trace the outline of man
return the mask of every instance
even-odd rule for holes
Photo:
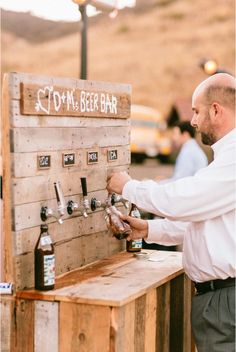
[[[173,175],[168,181],[176,180],[180,178],[194,175],[198,170],[208,165],[208,161],[206,156],[204,152],[195,139],[195,128],[191,125],[189,121],[182,121],[177,124],[173,129],[173,134],[172,138],[175,146],[181,149],[176,159]]]
[[[222,73],[211,76],[201,83],[194,92],[192,100],[193,115],[191,123],[201,134],[202,143],[212,146],[214,153],[214,159],[207,167],[200,170],[193,176],[184,178],[165,184],[159,184],[153,181],[140,181],[132,180],[126,172],[114,174],[109,177],[107,189],[122,195],[126,199],[149,212],[165,217],[165,219],[152,220],[148,221],[126,217],[132,228],[131,238],[145,238],[149,242],[157,242],[161,244],[180,244],[183,240],[183,265],[187,274],[195,283],[197,294],[193,299],[192,306],[192,327],[198,352],[235,352],[235,256],[236,252],[235,225],[235,188],[236,154],[235,103],[235,81],[233,77],[227,74]]]

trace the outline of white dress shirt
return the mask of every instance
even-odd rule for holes
[[[154,242],[165,245],[180,244],[183,240],[183,266],[188,276],[195,282],[203,282],[214,279],[223,279],[236,276],[236,236],[235,227],[236,213],[235,208],[236,192],[236,128],[213,145],[214,159],[207,167],[200,170],[193,176],[184,178],[165,184],[159,184],[153,181],[141,181],[131,180],[127,182],[123,190],[123,197],[143,209],[154,214],[165,217],[165,219],[152,220],[148,221],[148,235],[147,242]]]

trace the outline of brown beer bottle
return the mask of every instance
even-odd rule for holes
[[[39,290],[50,290],[54,288],[55,280],[55,259],[54,248],[51,237],[48,232],[48,227],[46,224],[42,224],[40,228],[40,235],[34,250],[35,264],[35,288]]]
[[[121,240],[127,237],[131,233],[131,229],[128,223],[124,222],[120,217],[121,213],[115,206],[111,206],[106,208],[107,218],[107,223],[112,232],[114,237],[115,237],[119,240]]]
[[[142,248],[142,239],[136,239],[134,240],[126,241],[126,250],[129,252],[140,252]],[[137,218],[141,218],[140,212],[139,211],[135,204],[132,204],[129,216]]]

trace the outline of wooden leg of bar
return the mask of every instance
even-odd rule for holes
[[[62,302],[60,303],[59,326],[59,331],[60,341],[59,339],[60,352],[76,352],[78,351],[109,352],[110,338],[109,340],[110,328],[110,308],[105,306],[99,306],[80,304]]]
[[[34,315],[35,301],[31,300],[24,300],[18,299],[16,302],[16,332],[15,347],[14,352],[34,352],[34,323],[35,319]]]
[[[157,288],[157,299],[156,322],[156,352],[169,352],[169,347],[170,325],[170,284],[169,282],[164,285]]]
[[[129,303],[124,306],[120,307],[111,307],[111,319],[110,340],[110,352],[134,352],[135,350],[134,346],[135,346],[135,301]]]

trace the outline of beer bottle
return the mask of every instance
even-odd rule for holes
[[[55,260],[54,247],[50,236],[48,232],[48,227],[46,224],[42,224],[40,228],[40,235],[34,250],[35,264],[35,288],[39,290],[50,290],[54,288],[55,280]]]
[[[107,223],[112,232],[114,237],[115,237],[119,240],[126,238],[131,232],[131,229],[128,223],[124,222],[120,217],[121,213],[115,206],[110,206],[106,208],[107,218]]]
[[[126,241],[126,250],[129,252],[140,252],[142,248],[142,239],[136,239],[134,240]],[[129,215],[130,216],[136,218],[141,218],[140,212],[139,211],[135,204],[133,204],[131,205],[131,209]]]

